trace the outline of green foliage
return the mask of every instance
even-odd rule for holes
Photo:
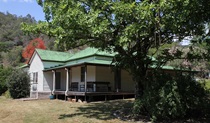
[[[13,48],[14,44],[13,42],[0,42],[0,52],[3,52],[1,51],[5,52],[10,50],[12,46]]]
[[[2,95],[7,98],[11,98],[11,96],[9,90],[8,90]]]
[[[0,66],[0,95],[1,95],[7,90],[6,81],[6,80],[10,74],[11,74],[12,70],[11,68],[3,68],[3,66]]]
[[[30,90],[30,82],[29,75],[25,72],[21,70],[14,70],[11,74],[7,80],[7,84],[11,97],[15,99],[17,98],[21,98],[29,96]]]
[[[210,81],[208,81],[210,80],[206,81],[205,85],[206,87],[206,89],[210,90]]]
[[[208,98],[207,94],[203,86],[199,83],[194,80],[190,74],[191,73],[188,73],[184,75],[181,73],[176,73],[176,76],[172,77],[171,75],[163,73],[159,73],[155,71],[153,77],[149,79],[145,89],[144,94],[142,98],[136,100],[134,104],[134,113],[138,114],[141,113],[147,113],[151,116],[152,120],[166,120],[178,118],[182,118],[188,116],[194,116],[199,114],[202,115],[202,110],[205,109],[204,104],[208,104],[207,102]]]
[[[204,86],[204,90],[205,88],[208,92],[209,91],[210,94],[210,80],[208,79],[201,79],[197,81]]]
[[[24,36],[22,31],[20,29],[20,23],[23,22],[30,24],[35,23],[36,23],[36,20],[29,15],[28,15],[25,17],[19,17],[15,15],[11,14],[7,12],[8,13],[4,13],[0,12],[0,42],[13,42],[13,44],[18,45],[20,45],[24,43],[22,42],[28,41],[32,38],[29,36]]]
[[[25,17],[20,16],[19,18],[18,16],[8,13],[9,12],[5,13],[0,12],[0,51],[0,63],[4,66],[16,66],[20,63],[20,59],[21,55],[18,54],[20,50],[20,47],[25,45],[34,35],[30,35],[30,36],[23,35],[23,31],[20,30],[20,23],[23,22],[30,24],[35,23],[37,22],[29,15],[28,15]],[[17,46],[19,47],[16,47]],[[10,51],[11,50],[13,51]]]
[[[189,0],[179,1],[169,0],[171,1],[153,1],[143,0],[138,2],[130,1],[103,1],[99,0],[91,1],[93,0],[81,1],[69,1],[62,0],[58,1],[39,1],[39,4],[42,5],[46,19],[50,22],[40,22],[31,26],[24,23],[22,25],[22,29],[27,32],[39,33],[41,32],[48,35],[56,37],[56,44],[64,48],[71,49],[69,48],[86,44],[91,46],[103,48],[117,46],[123,47],[129,50],[133,49],[139,42],[146,47],[150,48],[155,46],[166,42],[169,43],[173,42],[173,38],[176,37],[180,42],[185,37],[197,32],[202,33],[201,25],[204,21],[208,21],[208,0],[199,1],[195,0],[189,2]],[[200,18],[197,18],[198,14]]]
[[[3,66],[7,67],[10,66],[15,67],[19,65],[20,63],[24,61],[22,57],[22,53],[23,47],[21,46],[15,46],[14,48],[7,52],[3,52],[1,53],[2,57],[2,62]]]
[[[25,47],[28,43],[31,40],[37,37],[38,37],[42,38],[45,42],[47,47],[48,45],[50,50],[51,49],[55,47],[51,46],[55,43],[53,43],[54,38],[49,39],[49,37],[45,35],[41,34],[36,34],[24,35],[23,31],[22,31],[20,26],[23,22],[27,24],[33,24],[37,23],[35,19],[29,15],[29,14],[24,17],[20,16],[18,16],[8,13],[9,12],[5,13],[0,12],[0,63],[3,63],[3,66],[10,66],[10,65],[15,67],[16,66],[20,63],[22,63],[25,61],[20,57],[23,57],[19,54],[20,52],[20,47]],[[13,57],[16,56],[18,57]]]

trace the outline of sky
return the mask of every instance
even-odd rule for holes
[[[25,15],[29,14],[33,17],[38,21],[40,20],[44,21],[45,20],[44,18],[44,14],[42,10],[42,7],[37,4],[36,0],[0,0],[0,12],[6,13],[7,12],[12,13],[10,14],[14,14],[18,16],[27,16]]]

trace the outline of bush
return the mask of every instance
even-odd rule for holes
[[[26,97],[30,94],[30,82],[29,75],[25,72],[21,70],[16,70],[12,72],[12,73],[7,80],[7,84],[11,97],[15,99],[17,98],[21,98]]]
[[[11,74],[12,70],[11,68],[3,68],[3,66],[0,66],[0,95],[1,95],[7,91],[6,81],[7,77]]]
[[[207,95],[205,90],[203,86],[199,83],[195,81],[189,73],[184,75],[180,74],[182,73],[177,73],[176,76],[172,77],[171,75],[164,73],[158,74],[158,72],[154,72],[154,76],[149,79],[148,78],[148,83],[146,83],[143,97],[141,99],[137,99],[134,104],[134,113],[137,114],[148,113],[150,117],[151,117],[153,121],[158,120],[168,120],[178,118],[182,118],[195,113],[197,114],[201,113],[203,104],[205,104],[208,99],[207,100]]]

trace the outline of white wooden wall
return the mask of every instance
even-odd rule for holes
[[[35,54],[33,59],[30,65],[29,70],[29,74],[33,75],[31,74],[34,72],[38,72],[38,78],[37,91],[43,91],[43,71],[42,71],[44,68],[43,64],[40,58],[37,54]]]

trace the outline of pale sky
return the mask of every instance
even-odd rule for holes
[[[0,0],[0,12],[8,12],[12,14],[16,14],[18,16],[27,16],[25,15],[29,14],[37,20],[37,21],[40,20],[44,21],[45,20],[44,18],[44,14],[42,10],[42,7],[37,4],[36,0]]]

